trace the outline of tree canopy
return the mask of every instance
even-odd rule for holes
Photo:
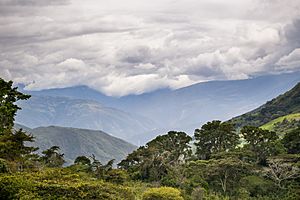
[[[210,158],[212,154],[214,154],[218,153],[235,149],[239,141],[239,137],[235,130],[234,126],[231,123],[218,121],[216,120],[217,121],[208,122],[201,127],[201,129],[196,129],[194,134],[196,142],[195,143],[197,150],[196,154],[197,154],[199,158],[204,159],[208,159]]]

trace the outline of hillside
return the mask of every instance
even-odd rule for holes
[[[264,129],[277,132],[278,133],[282,136],[286,133],[296,128],[300,125],[300,113],[293,113],[295,114],[291,114],[280,117],[273,120],[261,126],[262,129]]]
[[[25,127],[21,125],[16,125],[15,128],[22,128],[33,135],[35,139],[33,146],[37,146],[40,148],[40,152],[51,147],[55,145],[60,147],[65,156],[67,163],[72,163],[76,157],[81,155],[90,156],[93,154],[95,155],[97,159],[104,163],[112,159],[116,159],[116,163],[117,162],[123,159],[137,147],[120,139],[109,135],[101,131],[97,131],[85,129],[70,128],[53,126],[45,127],[40,127],[32,129]]]
[[[84,99],[74,99],[66,97],[38,96],[32,96],[28,101],[20,102],[18,105],[23,109],[18,112],[16,119],[17,123],[23,124],[31,128],[35,128],[41,126],[52,126],[50,125],[58,126],[80,128],[98,130],[102,130],[122,139],[126,139],[140,132],[144,132],[152,128],[154,122],[144,117],[122,111],[118,109],[107,107],[96,101]]]
[[[244,125],[263,126],[261,125],[269,126],[274,122],[276,122],[276,121],[270,122],[273,120],[277,119],[277,121],[278,122],[284,119],[283,115],[284,116],[296,116],[294,115],[289,115],[292,114],[299,113],[300,111],[300,84],[299,82],[296,86],[289,91],[277,97],[256,109],[240,116],[236,117],[231,120],[234,123],[239,127],[246,126]],[[269,123],[271,124],[266,124]]]

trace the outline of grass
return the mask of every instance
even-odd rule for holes
[[[260,128],[272,131],[274,130],[276,122],[277,123],[279,123],[286,119],[286,120],[290,121],[295,120],[300,120],[300,113],[293,113],[295,114],[291,114],[280,117],[273,120],[261,126]]]

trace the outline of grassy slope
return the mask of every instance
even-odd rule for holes
[[[266,124],[271,121],[284,116],[297,113],[300,113],[300,83],[298,83],[294,88],[287,92],[270,101],[269,101],[265,104],[254,110],[237,117],[234,118],[229,121],[233,122],[238,127],[242,127],[246,125],[259,126]]]
[[[261,126],[262,129],[270,130],[274,130],[276,122],[277,123],[279,123],[286,119],[287,120],[289,121],[294,120],[298,120],[296,121],[300,120],[300,113],[293,113],[295,114],[291,114],[280,117],[273,120]]]

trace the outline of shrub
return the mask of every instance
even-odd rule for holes
[[[0,173],[5,173],[9,172],[9,168],[7,163],[4,159],[0,159]]]
[[[148,190],[145,192],[144,193],[142,197],[142,200],[183,200],[183,197],[181,196],[181,192],[177,189],[169,187],[161,187],[159,188],[152,188]]]
[[[203,200],[205,198],[206,194],[206,190],[204,188],[198,187],[196,188],[194,188],[192,194],[191,193],[192,200]]]
[[[73,173],[66,169],[46,169],[44,171],[33,173],[17,173],[12,175],[6,174],[0,176],[0,199],[10,200],[11,199],[25,199],[23,200],[32,199],[36,200],[39,199],[78,199],[113,200],[134,200],[135,198],[131,189],[127,187],[107,183],[101,180],[92,179],[88,176]]]
[[[257,197],[261,195],[265,195],[276,192],[276,188],[274,184],[270,181],[258,176],[248,176],[241,179],[241,186],[247,190],[250,194],[250,196]]]
[[[107,173],[105,179],[107,181],[118,184],[122,184],[128,180],[129,178],[129,176],[126,171],[119,169],[113,169],[108,172]]]

